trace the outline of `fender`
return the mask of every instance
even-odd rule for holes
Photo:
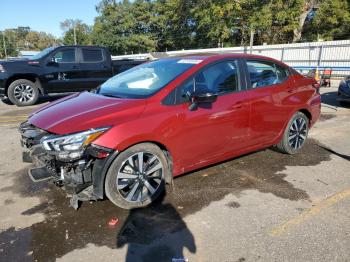
[[[118,156],[120,152],[116,150],[110,155],[110,156],[104,159],[96,159],[94,165],[92,172],[93,188],[93,195],[98,199],[103,199],[104,197],[105,181],[107,173],[112,163]],[[165,182],[168,184],[173,185],[173,163],[172,158],[170,154],[166,149],[161,147],[162,150],[166,157],[168,161],[169,174],[165,178]],[[155,144],[159,146],[159,144],[158,143],[150,142]],[[130,147],[135,145],[135,144],[130,146]]]
[[[38,75],[34,74],[15,74],[8,78],[5,84],[6,87],[5,92],[7,95],[8,88],[12,82],[21,79],[25,79],[33,82],[39,90],[40,93],[43,94],[44,94],[44,90],[42,86],[39,78]]]

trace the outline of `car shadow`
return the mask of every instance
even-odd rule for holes
[[[337,92],[336,91],[324,93],[321,95],[321,99],[322,103],[330,106],[337,107],[346,108],[350,108],[350,103],[341,103],[338,101],[337,100]]]
[[[186,248],[192,253],[196,252],[195,238],[184,222],[180,215],[172,204],[165,200],[165,192],[157,201],[147,208],[135,209],[130,210],[128,217],[125,220],[117,236],[116,243],[116,248],[121,248],[127,245],[127,253],[125,259],[126,262],[137,261],[162,261],[186,261],[184,254],[184,248]]]

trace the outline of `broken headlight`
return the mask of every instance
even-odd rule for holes
[[[98,129],[93,129],[86,131],[68,135],[59,136],[53,135],[55,136],[46,136],[42,138],[40,142],[45,150],[54,154],[57,155],[58,159],[63,160],[72,160],[77,159],[83,156],[86,146],[87,146],[110,128],[96,128]]]

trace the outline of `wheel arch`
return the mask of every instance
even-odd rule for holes
[[[304,114],[309,120],[309,127],[311,124],[312,119],[312,115],[311,113],[308,109],[304,108],[302,109],[301,109],[297,112],[300,112]]]
[[[10,77],[6,82],[5,90],[5,94],[8,94],[8,89],[11,84],[12,83],[17,80],[24,79],[24,80],[28,80],[34,83],[36,83],[35,84],[39,90],[40,94],[42,95],[44,94],[44,90],[43,89],[39,78],[38,75],[34,74],[17,74],[15,75]]]
[[[95,164],[97,165],[96,172],[93,172],[94,177],[93,182],[94,191],[94,195],[101,199],[105,197],[105,182],[107,173],[113,161],[117,158],[120,153],[136,145],[145,143],[149,143],[153,144],[157,146],[162,150],[166,157],[168,164],[169,171],[165,178],[165,182],[172,185],[173,181],[173,159],[171,154],[168,148],[164,144],[157,141],[148,140],[146,141],[142,141],[132,144],[120,151],[115,151],[108,159],[104,160],[96,160]]]
[[[293,111],[287,119],[288,120],[284,123],[283,127],[276,138],[273,143],[274,145],[278,143],[281,140],[285,130],[290,120],[296,113],[300,112],[304,114],[309,120],[309,129],[311,124],[312,119],[312,115],[310,111],[309,110],[305,108],[302,108],[295,111]]]

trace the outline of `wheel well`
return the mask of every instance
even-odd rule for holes
[[[28,80],[34,83],[35,83],[39,90],[40,94],[44,94],[39,78],[35,75],[16,75],[9,78],[6,83],[5,90],[5,94],[7,94],[8,89],[12,82],[17,81],[15,80],[23,79]]]
[[[300,112],[306,115],[306,116],[309,120],[309,125],[312,119],[312,116],[310,112],[306,109],[302,109],[298,111],[300,111]]]

